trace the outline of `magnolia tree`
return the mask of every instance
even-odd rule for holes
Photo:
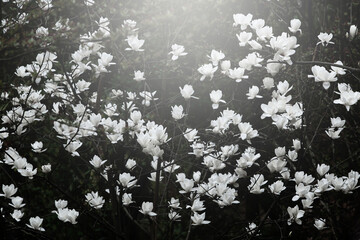
[[[356,138],[358,119],[354,110],[360,97],[359,85],[353,84],[360,70],[337,59],[326,61],[317,56],[336,46],[337,40],[331,31],[318,33],[317,43],[312,46],[311,61],[296,56],[305,56],[300,52],[303,19],[292,18],[285,24],[268,25],[262,17],[245,12],[232,12],[225,16],[233,22],[233,33],[222,32],[239,43],[236,49],[217,48],[201,54],[202,63],[181,72],[184,80],[172,84],[176,89],[169,90],[165,78],[155,83],[162,75],[148,67],[147,41],[141,25],[133,20],[136,16],[122,16],[123,22],[113,32],[111,18],[96,11],[102,7],[92,0],[81,2],[91,27],[84,31],[76,27],[77,19],[70,16],[58,16],[56,2],[51,0],[3,2],[1,7],[14,11],[2,17],[1,28],[3,36],[18,28],[25,26],[30,29],[36,50],[32,61],[17,66],[11,80],[1,92],[0,161],[2,190],[0,196],[2,224],[5,228],[9,238],[21,235],[39,239],[66,236],[127,239],[199,239],[214,231],[218,239],[247,239],[265,236],[291,237],[306,230],[315,236],[319,230],[326,236],[339,237],[335,201],[345,198],[344,209],[356,199],[347,196],[357,194],[359,175],[357,166],[345,162],[357,158]],[[163,55],[165,70],[170,74],[177,74],[191,55],[190,47],[174,40],[169,42]],[[357,42],[357,25],[349,25],[345,36],[350,47]],[[73,51],[65,54],[56,42],[71,42]],[[239,48],[243,50],[241,54],[231,54]],[[70,229],[64,235],[58,229]],[[114,35],[121,40],[114,45]],[[40,15],[44,20],[33,23]]]

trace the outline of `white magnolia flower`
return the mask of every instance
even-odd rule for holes
[[[335,72],[336,72],[337,75],[344,75],[346,74],[346,70],[340,67],[331,66],[331,69]],[[338,61],[333,64],[342,65],[344,64],[340,61]]]
[[[42,165],[41,168],[41,169],[43,173],[47,173],[51,172],[51,164],[47,163],[49,164]]]
[[[152,212],[153,208],[153,203],[151,202],[143,202],[142,204],[142,208],[143,209],[139,210],[142,214],[151,216],[152,217],[157,215],[156,213]]]
[[[358,29],[356,25],[351,25],[350,28],[349,32],[346,33],[346,37],[349,38],[350,42],[351,41],[355,38],[358,33]]]
[[[325,164],[324,164],[319,165],[318,163],[317,168],[317,170],[316,168],[318,174],[321,176],[323,176],[330,170],[330,166]]]
[[[283,182],[280,180],[277,181],[273,183],[274,184],[269,185],[269,188],[272,193],[276,195],[280,195],[281,192],[287,188],[285,187]]]
[[[45,231],[45,229],[41,227],[41,225],[43,221],[43,219],[37,216],[35,217],[31,217],[29,221],[30,225],[28,224],[25,225],[28,226],[30,228],[35,229],[33,230]]]
[[[253,50],[260,50],[262,49],[262,45],[255,40],[251,40],[247,42],[251,47]]]
[[[17,197],[12,197],[11,199],[11,203],[8,204],[14,208],[18,209],[23,207],[27,204],[23,204],[23,198],[19,196],[15,196]]]
[[[65,150],[69,152],[73,156],[80,156],[80,155],[76,150],[82,146],[82,142],[78,141],[80,140],[76,140],[69,143],[65,144],[63,144],[65,148]]]
[[[199,214],[196,212],[195,211],[193,216],[191,216],[192,224],[192,225],[196,225],[209,224],[210,222],[211,221],[205,220],[205,212],[201,214]]]
[[[333,34],[332,33],[328,34],[329,33],[324,33],[320,32],[319,36],[318,34],[318,38],[320,41],[316,44],[319,45],[317,44],[322,44],[323,46],[327,46],[329,44],[334,44],[334,42],[331,42],[331,40],[333,36]]]
[[[89,204],[92,207],[96,209],[101,209],[103,206],[105,202],[105,198],[104,200],[103,197],[98,195],[98,192],[90,192],[92,193],[87,193],[85,196],[86,200]]]
[[[334,71],[330,71],[330,72],[325,69],[325,67],[324,67],[316,65],[311,68],[313,75],[308,75],[309,78],[314,78],[315,80],[315,82],[323,82],[323,85],[324,89],[328,89],[330,86],[330,82],[334,82],[338,80],[336,76],[336,72]]]
[[[196,129],[187,128],[184,133],[184,137],[188,140],[186,141],[192,142],[196,139],[200,137],[196,136],[198,132]]]
[[[40,27],[36,30],[35,36],[38,38],[40,38],[48,36],[49,33],[48,28],[46,28],[42,26]]]
[[[301,35],[302,32],[300,28],[301,26],[301,21],[298,19],[292,19],[290,22],[290,26],[289,28],[290,32],[295,33],[299,31]]]
[[[250,27],[255,30],[263,28],[265,25],[265,20],[263,19],[255,19],[251,21],[251,23]]]
[[[241,30],[245,30],[251,23],[253,16],[253,15],[249,13],[245,16],[244,14],[233,14],[233,17],[234,21],[233,26],[235,27],[239,25],[241,25]]]
[[[299,225],[303,224],[300,218],[302,218],[305,212],[304,210],[300,210],[298,205],[296,205],[296,206],[292,208],[290,207],[287,208],[287,211],[290,217],[288,220],[288,225],[291,225],[294,221]]]
[[[84,0],[85,5],[87,6],[91,6],[95,4],[95,1],[93,0]]]
[[[67,207],[68,201],[60,199],[59,200],[55,200],[55,207],[58,209],[62,209]]]
[[[220,71],[224,74],[228,74],[228,72],[231,67],[231,62],[229,60],[225,60],[221,62],[220,67],[221,65],[221,70],[223,71]]]
[[[16,188],[15,188],[14,184],[8,185],[4,185],[3,183],[2,188],[3,193],[0,194],[0,196],[2,196],[6,198],[10,198],[9,199],[16,193],[18,189]]]
[[[242,47],[246,45],[250,40],[252,38],[252,34],[251,32],[247,32],[243,31],[244,32],[240,32],[240,34],[236,34],[237,38],[238,38],[240,47]]]
[[[210,62],[209,64],[205,64],[198,68],[198,72],[203,75],[202,76],[200,79],[200,81],[202,81],[207,77],[209,77],[211,81],[212,77],[213,79],[214,74],[218,68],[217,66],[214,67]]]
[[[248,76],[243,74],[245,74],[245,69],[240,67],[232,69],[229,69],[229,76],[230,78],[235,79],[236,82],[241,82],[243,78],[244,79],[247,79],[248,77]]]
[[[210,94],[210,98],[213,104],[212,103],[212,108],[214,109],[218,109],[219,105],[220,102],[225,103],[226,103],[225,101],[221,99],[222,97],[222,91],[220,90],[213,90]]]
[[[183,112],[183,110],[184,110],[182,105],[176,105],[171,107],[172,109],[171,113],[173,118],[176,120],[178,120],[182,119],[185,115]]]
[[[170,221],[180,221],[181,217],[181,215],[177,212],[172,209],[171,208],[168,214],[168,218],[169,216]]]
[[[15,209],[12,214],[10,214],[12,218],[14,218],[18,223],[24,215],[24,214],[21,210]]]
[[[43,143],[40,141],[35,141],[35,142],[31,144],[32,150],[33,151],[37,153],[41,153],[46,151],[48,149],[43,149]]]
[[[249,88],[249,92],[246,94],[248,97],[248,99],[261,98],[263,97],[259,95],[258,96],[259,90],[260,89],[256,86],[253,86]]]
[[[122,202],[124,206],[128,206],[129,205],[132,203],[134,203],[134,201],[132,201],[132,194],[130,193],[124,193],[122,197]]]
[[[221,51],[212,50],[210,56],[208,54],[208,56],[210,60],[214,66],[218,66],[219,61],[220,61],[225,58],[224,52],[223,54]]]
[[[129,46],[130,46],[130,48],[126,48],[125,50],[142,51],[144,51],[145,50],[140,48],[144,45],[145,40],[140,40],[137,35],[129,35],[125,41],[127,41]]]
[[[185,84],[183,88],[179,87],[180,91],[181,94],[184,99],[187,100],[191,98],[199,99],[196,97],[191,95],[195,94],[194,93],[194,90],[192,86],[192,85]]]
[[[349,111],[351,106],[357,103],[360,98],[360,92],[354,92],[349,85],[342,83],[340,84],[338,84],[338,86],[339,92],[337,92],[335,93],[340,94],[340,98],[335,100],[334,101],[335,104],[341,104],[345,106],[347,110],[348,111]]]
[[[173,61],[177,60],[179,56],[184,56],[188,54],[189,53],[184,52],[185,50],[184,46],[176,44],[173,44],[171,47],[171,48],[173,50],[168,53],[173,55],[172,58]]]
[[[132,159],[128,159],[125,165],[126,168],[130,170],[134,168],[136,165],[136,161]]]
[[[100,53],[98,52],[99,59],[98,60],[98,65],[103,67],[107,67],[113,65],[115,65],[115,63],[110,61],[114,60],[113,59],[113,56],[110,54],[104,52]]]
[[[145,80],[144,76],[144,72],[142,72],[138,70],[139,71],[134,71],[134,76],[133,80],[137,81],[138,82],[143,81]]]
[[[318,230],[322,230],[326,228],[326,220],[321,218],[319,219],[315,219],[315,221],[314,225]]]
[[[269,90],[274,87],[274,79],[269,77],[265,77],[263,80],[263,84],[264,88]]]
[[[107,160],[101,160],[99,156],[95,155],[94,155],[92,159],[89,162],[90,164],[96,168],[100,168]]]
[[[57,214],[59,220],[63,221],[64,222],[70,222],[72,224],[77,224],[77,222],[76,220],[79,215],[79,212],[74,209],[62,208],[58,208],[57,211],[52,211],[52,212]]]
[[[133,187],[136,183],[137,181],[134,176],[132,176],[128,173],[121,173],[123,174],[119,174],[119,180],[117,180],[118,184],[123,186],[125,188],[129,188]]]

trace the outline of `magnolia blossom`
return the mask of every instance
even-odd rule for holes
[[[262,49],[262,45],[258,42],[255,40],[251,40],[247,42],[251,47],[253,50],[260,50]]]
[[[315,82],[323,82],[323,85],[324,89],[328,89],[330,86],[330,82],[334,82],[337,81],[336,73],[337,72],[333,71],[328,72],[325,68],[325,67],[320,66],[316,65],[311,68],[313,75],[308,75],[309,78],[314,78],[315,80]]]
[[[326,220],[321,218],[317,219],[315,219],[315,221],[314,225],[318,230],[322,230],[326,228]]]
[[[98,53],[98,55],[100,58],[98,60],[98,65],[101,66],[105,67],[110,66],[116,64],[110,61],[114,60],[113,59],[113,56],[110,54],[103,52],[102,53]]]
[[[107,160],[101,160],[99,156],[95,155],[94,155],[92,159],[89,162],[90,164],[96,168],[100,168]]]
[[[251,141],[250,140],[258,136],[258,131],[253,129],[251,124],[247,122],[242,122],[238,124],[238,127],[240,131],[240,138],[243,140],[247,140],[247,141],[250,145]]]
[[[77,140],[73,141],[69,143],[69,141],[67,144],[63,144],[65,148],[66,151],[70,152],[72,156],[80,156],[80,155],[76,150],[82,146],[82,142],[81,142]]]
[[[129,205],[132,203],[134,203],[134,201],[132,201],[132,194],[130,193],[124,193],[122,197],[122,202],[124,206],[128,206]]]
[[[36,31],[35,36],[39,38],[45,37],[48,36],[49,33],[48,28],[42,27],[43,26],[39,27]]]
[[[123,186],[125,188],[129,188],[133,187],[136,183],[137,181],[134,176],[132,176],[128,173],[121,173],[123,174],[119,174],[119,180],[117,180],[118,184]]]
[[[251,23],[251,21],[253,17],[254,16],[250,13],[245,16],[244,14],[234,14],[233,17],[234,21],[233,26],[235,27],[239,25],[241,25],[241,30],[245,30]]]
[[[139,71],[134,71],[134,76],[133,80],[137,81],[138,82],[143,81],[145,80],[144,76],[144,72],[142,72],[138,70]]]
[[[198,72],[203,75],[202,76],[200,79],[200,81],[203,81],[206,77],[210,77],[210,81],[213,78],[214,74],[218,68],[216,65],[215,67],[211,64],[206,64],[202,65],[202,66],[198,68]]]
[[[229,60],[225,60],[221,62],[220,67],[221,65],[221,70],[223,71],[220,71],[224,74],[228,74],[228,72],[231,67],[231,62]]]
[[[287,188],[285,187],[283,182],[280,180],[277,181],[273,183],[274,184],[269,185],[269,188],[272,193],[276,195],[280,195],[281,192]]]
[[[243,80],[241,79],[246,79],[249,77],[243,74],[245,74],[245,69],[240,67],[237,68],[231,69],[229,69],[229,77],[233,79],[235,79],[236,82],[240,82]]]
[[[19,196],[15,196],[17,197],[12,197],[11,199],[11,203],[8,204],[14,208],[19,209],[25,206],[27,204],[23,204],[23,198]]]
[[[268,26],[265,26],[259,29],[256,29],[256,33],[258,38],[258,40],[265,42],[273,37],[273,31],[272,27]]]
[[[251,32],[247,32],[243,31],[244,32],[240,32],[240,34],[236,34],[237,37],[239,41],[239,46],[242,47],[246,45],[250,40],[252,38],[252,34]]]
[[[189,53],[184,52],[185,50],[184,46],[176,44],[173,44],[171,47],[172,51],[170,52],[169,53],[169,54],[173,54],[172,59],[173,61],[177,60],[179,56],[184,56],[188,54]]]
[[[316,168],[318,174],[321,176],[323,176],[330,170],[330,166],[325,164],[324,164],[319,165],[318,163],[317,168],[317,170]]]
[[[263,86],[264,88],[269,90],[274,87],[274,79],[269,77],[265,77],[262,81],[263,81]]]
[[[194,90],[192,86],[192,85],[185,84],[183,88],[179,87],[180,91],[181,94],[184,99],[187,100],[191,98],[199,99],[196,97],[191,95],[195,94],[194,93]]]
[[[168,214],[169,219],[172,221],[180,221],[181,217],[181,215],[177,212],[172,209],[170,209],[170,212]]]
[[[254,174],[253,177],[250,178],[250,184],[248,186],[248,190],[253,194],[260,194],[264,192],[264,189],[262,188],[260,188],[268,182],[264,180],[264,176],[261,174]]]
[[[6,185],[5,186],[3,183],[2,188],[3,193],[0,194],[0,196],[2,196],[6,198],[10,198],[9,199],[16,193],[18,189],[16,188],[15,188],[14,184]]]
[[[105,202],[105,198],[104,200],[103,197],[98,195],[98,192],[90,192],[92,193],[87,193],[85,196],[86,200],[89,204],[92,207],[96,209],[101,209],[103,206]]]
[[[136,27],[137,22],[133,20],[129,19],[126,20],[125,19],[122,25],[122,29],[123,28],[127,31],[134,33],[137,33],[135,32],[139,29],[137,28]]]
[[[331,66],[331,69],[335,72],[336,72],[337,75],[344,75],[346,74],[346,70],[340,67]],[[340,61],[337,61],[333,64],[342,65],[344,64]]]
[[[251,21],[251,23],[250,27],[255,30],[263,28],[265,25],[265,20],[263,19],[255,19]]]
[[[35,217],[31,217],[29,221],[30,224],[26,224],[26,226],[28,226],[30,228],[35,229],[33,230],[45,231],[45,229],[41,227],[41,225],[43,221],[43,219],[37,216]]]
[[[219,61],[220,61],[225,58],[224,52],[223,54],[221,51],[212,50],[210,56],[208,54],[208,56],[210,60],[214,66],[218,66]]]
[[[136,165],[136,161],[132,159],[128,159],[125,165],[126,168],[130,170],[134,168]]]
[[[41,153],[46,151],[48,149],[43,149],[43,143],[40,141],[35,141],[35,142],[31,144],[32,150],[33,151],[37,153]]]
[[[198,132],[196,129],[187,128],[184,133],[184,137],[188,140],[186,141],[192,142],[196,139],[200,137],[196,136]]]
[[[12,214],[10,214],[12,218],[14,218],[18,223],[24,215],[24,214],[21,210],[15,209]]]
[[[90,6],[91,6],[95,4],[95,1],[93,0],[84,0],[85,5]]]
[[[301,21],[298,19],[292,19],[290,22],[290,26],[289,28],[290,32],[295,33],[299,31],[301,35],[302,32],[300,28],[301,26]]]
[[[332,33],[328,34],[329,33],[324,33],[320,32],[319,36],[318,34],[318,38],[320,41],[316,44],[319,45],[317,44],[322,44],[323,46],[327,46],[329,44],[334,44],[334,42],[331,42],[331,40],[333,36],[333,34]]]
[[[351,25],[349,30],[350,31],[346,33],[346,37],[349,38],[350,42],[351,41],[355,38],[358,33],[358,29],[356,25]]]
[[[143,209],[139,210],[142,214],[151,216],[152,217],[157,215],[156,213],[152,212],[153,208],[153,203],[151,202],[143,202],[142,204],[142,208]]]
[[[287,222],[288,222],[288,225],[291,225],[294,221],[299,225],[303,224],[300,218],[302,218],[305,212],[304,210],[300,210],[298,205],[296,205],[296,206],[292,208],[290,207],[287,208],[287,211],[290,217]]]
[[[144,51],[145,50],[140,48],[144,45],[145,40],[140,40],[137,35],[129,35],[125,41],[127,41],[129,46],[130,46],[130,48],[126,48],[125,50],[142,51]]]
[[[176,120],[178,120],[182,119],[185,115],[183,112],[184,109],[183,108],[180,104],[179,106],[177,105],[171,107],[172,109],[171,113],[173,118]]]
[[[214,109],[218,109],[219,105],[220,102],[225,103],[226,103],[225,101],[221,99],[222,97],[222,91],[220,90],[213,90],[210,94],[210,98],[213,104],[212,103],[212,108]]]
[[[205,212],[201,214],[199,214],[196,212],[195,211],[193,216],[191,216],[192,224],[192,225],[196,225],[209,224],[210,222],[211,221],[205,220]]]
[[[43,173],[47,173],[51,172],[51,164],[44,164],[46,165],[42,165],[41,168],[41,169]]]
[[[246,94],[248,97],[248,99],[261,98],[263,97],[259,95],[258,96],[259,90],[260,89],[256,86],[253,86],[249,88],[249,92]]]
[[[360,92],[354,92],[349,85],[342,83],[340,84],[338,84],[338,86],[339,92],[335,92],[340,95],[340,98],[335,100],[334,101],[335,104],[341,104],[345,106],[347,110],[348,111],[349,111],[351,106],[357,103],[360,98]]]
[[[271,63],[267,63],[266,68],[268,73],[272,75],[273,76],[275,76],[281,69],[284,65],[285,64],[273,62],[269,62]],[[276,61],[274,60],[267,60],[270,61]]]
[[[59,220],[63,221],[64,222],[70,222],[72,224],[77,224],[77,222],[76,220],[79,215],[79,212],[74,209],[62,208],[58,208],[57,211],[52,211],[52,212],[57,214]]]

